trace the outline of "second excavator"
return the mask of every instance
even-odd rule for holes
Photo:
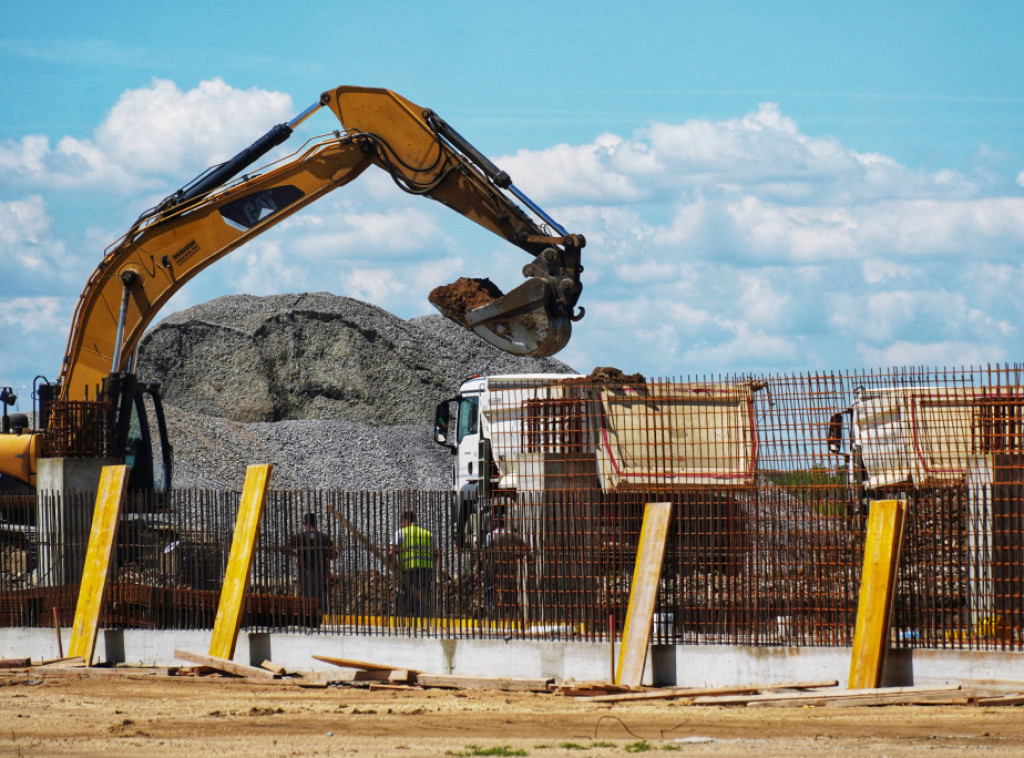
[[[142,462],[152,451],[143,395],[153,397],[162,444],[165,487],[170,481],[170,447],[167,443],[157,387],[138,383],[133,373],[134,353],[147,326],[173,294],[205,268],[310,203],[359,177],[370,165],[386,171],[403,191],[433,198],[525,251],[530,257],[523,271],[526,281],[504,294],[487,279],[463,279],[432,291],[429,299],[442,313],[507,353],[544,357],[558,352],[570,339],[572,323],[584,315],[577,307],[580,291],[582,235],[568,233],[491,162],[437,114],[385,89],[342,86],[323,93],[317,102],[286,123],[278,124],[235,157],[208,170],[140,216],[123,237],[110,246],[88,281],[76,309],[59,379],[36,386],[38,430],[11,424],[3,404],[4,426],[0,439],[0,475],[34,486],[40,457],[93,457],[133,462],[134,487],[153,486],[153,467]],[[290,156],[259,170],[248,170],[255,162],[286,140],[301,123],[322,107],[332,110],[343,128],[310,141]]]

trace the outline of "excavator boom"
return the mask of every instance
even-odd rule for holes
[[[567,343],[580,290],[580,249],[586,244],[582,236],[567,234],[513,185],[510,180],[437,115],[388,90],[340,86],[323,94],[319,101],[290,122],[276,126],[236,157],[206,172],[141,217],[124,237],[111,246],[88,282],[76,310],[59,383],[61,399],[77,400],[100,396],[105,378],[125,371],[146,328],[168,299],[200,271],[323,195],[350,182],[372,165],[386,171],[403,190],[435,199],[525,251],[532,257],[523,270],[528,280],[504,296],[498,288],[480,286],[485,280],[463,280],[431,292],[430,301],[443,313],[501,349],[520,355],[552,355]],[[231,182],[232,178],[282,141],[318,107],[329,107],[345,129],[317,139],[285,160]],[[471,300],[458,296],[468,286],[477,290]],[[525,203],[540,221],[522,209],[512,198]]]

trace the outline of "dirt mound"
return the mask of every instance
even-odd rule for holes
[[[462,381],[471,373],[572,372],[571,368],[554,358],[526,358],[505,354],[437,314],[407,321],[370,304],[326,293],[269,296],[228,296],[173,314],[153,327],[141,342],[138,371],[143,380],[162,383],[177,463],[175,486],[239,487],[245,463],[274,462],[276,486],[357,489],[445,488],[449,454],[431,441],[430,423],[436,403],[453,395]]]

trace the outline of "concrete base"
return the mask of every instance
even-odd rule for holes
[[[268,659],[295,671],[333,671],[333,666],[311,658],[315,654],[437,673],[470,676],[547,677],[557,680],[610,681],[611,657],[607,643],[420,638],[395,636],[341,636],[290,634],[241,633],[233,660],[255,666]],[[850,648],[794,648],[727,646],[651,646],[643,682],[661,686],[715,687],[791,681],[836,680],[841,688],[847,685],[851,653]],[[883,674],[882,686],[941,685],[976,679],[1024,681],[1024,653],[919,650],[891,652]],[[173,657],[175,648],[206,654],[209,647],[211,631],[105,630],[98,637],[94,662],[155,666],[186,665]],[[36,661],[58,658],[56,632],[43,628],[0,628],[0,649],[5,657],[29,657]],[[65,628],[62,632],[65,649],[71,632]]]

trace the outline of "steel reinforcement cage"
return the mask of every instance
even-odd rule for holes
[[[622,631],[645,502],[669,501],[674,505],[652,627],[656,643],[839,646],[852,644],[867,514],[872,500],[899,498],[908,503],[891,638],[896,647],[1018,650],[1022,644],[1024,575],[1024,366],[954,370],[914,370],[654,381],[611,373],[553,381],[495,379],[479,420],[488,481],[471,500],[475,532],[457,520],[468,500],[453,492],[270,492],[260,530],[242,625],[254,631],[314,631],[321,633],[603,640]],[[159,498],[132,497],[121,522],[101,623],[107,626],[208,629],[213,623],[239,501],[238,492],[179,490]],[[20,500],[0,514],[0,626],[71,624],[90,526],[93,493],[42,493],[34,510]],[[431,536],[427,555],[411,560],[401,520],[408,511]],[[309,512],[328,541],[301,536]]]

